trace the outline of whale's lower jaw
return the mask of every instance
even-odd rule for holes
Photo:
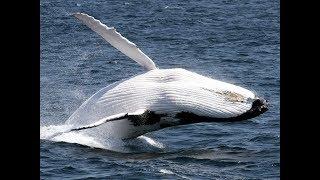
[[[156,112],[148,110],[144,113],[140,115],[128,116],[127,119],[130,123],[129,124],[135,129],[133,133],[129,136],[123,139],[129,139],[137,137],[146,133],[159,130],[165,128],[175,126],[191,124],[197,123],[208,122],[229,122],[242,121],[250,119],[258,116],[262,114],[268,110],[265,100],[256,99],[253,103],[251,109],[240,115],[234,117],[224,118],[211,117],[198,115],[190,112],[181,111],[181,112],[174,114],[160,114]],[[141,132],[140,129],[145,129]]]
[[[226,118],[220,118],[204,116],[197,115],[193,113],[189,112],[185,112],[183,111],[176,114],[174,118],[180,119],[179,120],[174,122],[176,123],[172,124],[168,123],[169,124],[163,123],[161,124],[161,128],[162,126],[163,128],[172,126],[181,125],[191,124],[205,122],[232,122],[248,120],[258,116],[262,114],[268,110],[266,103],[259,99],[254,101],[252,106],[251,109],[242,114],[238,116]]]

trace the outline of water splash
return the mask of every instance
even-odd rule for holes
[[[142,149],[155,150],[163,149],[166,147],[161,143],[155,140],[146,136],[141,136],[135,139],[123,140],[119,138],[111,137],[99,137],[91,136],[87,134],[80,131],[76,132],[69,132],[70,128],[71,129],[75,127],[72,125],[62,125],[58,125],[40,126],[40,139],[52,141],[56,142],[60,142],[73,143],[91,147],[93,148],[97,148],[109,150],[119,152],[127,152],[138,151]]]

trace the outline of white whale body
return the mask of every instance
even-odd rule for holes
[[[187,70],[179,68],[171,69],[158,69],[153,61],[139,49],[136,45],[125,38],[114,29],[103,24],[99,21],[88,15],[83,13],[76,13],[74,16],[102,37],[113,46],[148,70],[144,73],[112,84],[100,90],[83,103],[70,117],[65,123],[74,126],[68,131],[80,131],[85,134],[97,136],[115,136],[123,139],[134,138],[146,133],[171,126],[201,122],[228,121],[238,121],[252,118],[264,113],[267,109],[266,101],[258,97],[251,91],[235,85],[209,78]]]

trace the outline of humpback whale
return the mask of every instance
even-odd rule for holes
[[[113,27],[109,27],[93,17],[83,13],[75,13],[74,16],[85,25],[98,34],[110,44],[117,49],[140,65],[145,69],[144,73],[114,83],[98,91],[84,102],[69,118],[65,123],[74,127],[67,131],[79,131],[89,134],[95,134],[112,136],[116,136],[122,139],[128,139],[137,137],[146,133],[173,126],[204,122],[208,122],[241,121],[253,118],[267,111],[268,107],[266,100],[260,98],[251,91],[247,89],[228,83],[213,79],[181,68],[167,69],[159,69],[154,62],[133,43],[124,37]]]

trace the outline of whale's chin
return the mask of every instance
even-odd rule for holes
[[[267,100],[265,100],[261,98],[260,98],[253,101],[251,109],[246,112],[238,117],[240,120],[244,120],[253,118],[259,116],[261,114],[262,114],[268,110],[268,105],[266,101]]]

